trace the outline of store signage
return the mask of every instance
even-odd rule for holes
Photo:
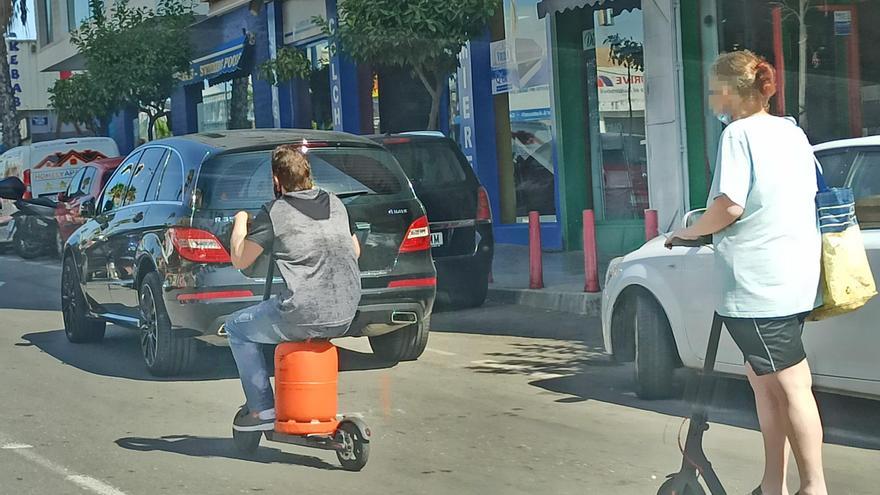
[[[491,68],[492,74],[492,95],[510,92],[511,88],[510,71],[508,67],[510,58],[505,39],[490,43]]]
[[[843,10],[839,11],[834,11],[833,20],[834,18],[834,32],[836,36],[848,36],[852,34],[852,12],[848,10]]]
[[[331,102],[333,129],[339,131],[343,130],[342,114],[342,110],[341,80],[340,76],[341,62],[337,49],[336,43],[332,42],[329,48],[331,59],[330,68],[331,90]],[[329,28],[332,36],[336,33],[337,23],[336,16],[329,19]]]
[[[8,53],[8,59],[11,83],[14,96],[14,107],[19,108],[22,104],[22,95],[23,91],[21,82],[22,76],[19,67],[19,54],[20,50],[18,41],[14,40],[8,40],[8,45],[7,49]]]
[[[459,55],[460,62],[457,76],[457,90],[459,98],[460,134],[460,143],[462,151],[473,168],[476,151],[474,139],[474,127],[475,123],[472,108],[473,97],[472,84],[472,70],[470,56],[470,42],[462,50]]]
[[[595,29],[587,29],[582,32],[582,36],[583,50],[587,51],[595,49],[596,45],[595,36]]]
[[[211,54],[204,56],[192,61],[191,67],[189,72],[180,75],[179,78],[184,84],[191,84],[205,80],[236,72],[241,69],[241,63],[245,48],[248,43],[248,36],[242,36],[224,44],[216,48]]]

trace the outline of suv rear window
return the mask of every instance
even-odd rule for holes
[[[459,184],[467,180],[463,165],[459,160],[459,156],[455,151],[451,143],[440,140],[413,140],[404,143],[386,144],[414,185],[431,186],[445,186]]]
[[[336,194],[359,193],[382,195],[400,194],[406,181],[402,171],[389,153],[382,149],[366,148],[319,148],[308,151],[315,185]],[[199,178],[200,207],[210,209],[256,209],[273,198],[271,167],[271,150],[223,154],[208,161],[202,167]]]

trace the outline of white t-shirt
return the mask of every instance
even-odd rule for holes
[[[761,114],[735,121],[724,130],[720,139],[717,162],[709,202],[723,194],[745,209],[742,218],[715,235],[716,262],[721,288],[721,298],[717,310],[721,316],[763,318],[790,316],[809,311],[815,307],[820,273],[821,239],[817,224],[815,201],[817,190],[814,157],[810,143],[802,130],[790,119]]]

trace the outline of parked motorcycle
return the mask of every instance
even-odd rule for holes
[[[13,222],[12,238],[14,251],[24,259],[31,259],[46,254],[52,253],[56,248],[56,239],[58,230],[55,218],[56,201],[48,198],[21,199],[23,195],[24,185],[17,177],[10,177],[0,181],[0,197],[13,200],[18,211],[12,214]]]

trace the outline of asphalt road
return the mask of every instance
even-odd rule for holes
[[[428,350],[419,361],[394,365],[374,359],[364,339],[341,340],[340,409],[361,414],[374,430],[370,462],[360,474],[340,471],[334,453],[264,442],[253,459],[236,454],[230,436],[230,420],[243,398],[229,350],[217,347],[202,354],[197,372],[177,379],[155,379],[144,372],[135,333],[111,326],[103,343],[73,346],[65,340],[59,310],[59,266],[50,260],[26,261],[0,255],[0,494],[217,494],[266,493],[421,494],[651,494],[680,462],[677,435],[688,406],[680,400],[649,402],[637,400],[630,389],[631,368],[613,364],[600,352],[600,328],[595,320],[516,307],[491,305],[477,310],[436,314]],[[822,411],[827,423],[826,471],[833,494],[876,494],[880,462],[879,403],[822,394]],[[726,379],[719,390],[705,446],[730,493],[748,493],[760,478],[762,455],[747,385]]]

